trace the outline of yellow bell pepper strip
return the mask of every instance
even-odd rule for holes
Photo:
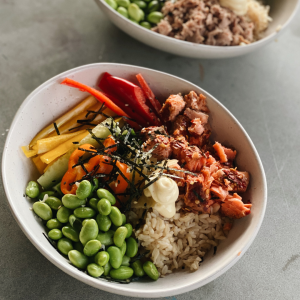
[[[37,155],[37,151],[35,150],[31,150],[30,151],[29,146],[22,146],[21,148],[24,153],[25,154],[27,158],[33,157],[33,156]]]
[[[40,155],[33,157],[32,160],[38,170],[40,174],[43,174],[45,169],[47,167],[47,163],[46,165],[45,163],[41,161],[40,157],[42,156]]]

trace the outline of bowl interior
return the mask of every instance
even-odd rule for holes
[[[257,153],[249,137],[235,118],[215,99],[200,88],[188,82],[176,77],[156,71],[132,66],[106,63],[83,66],[63,73],[51,79],[39,87],[24,101],[17,114],[10,129],[4,151],[2,168],[4,185],[10,206],[17,221],[24,232],[41,253],[62,270],[76,278],[93,286],[107,291],[125,295],[141,297],[160,297],[183,293],[205,284],[223,273],[238,260],[250,245],[257,233],[263,218],[266,204],[266,184],[263,168]],[[244,196],[246,200],[250,199],[253,204],[253,211],[248,217],[238,220],[230,233],[229,238],[221,243],[215,256],[211,255],[205,259],[199,270],[195,273],[181,272],[175,273],[155,282],[136,282],[126,285],[111,283],[93,278],[75,268],[53,248],[43,235],[44,229],[40,221],[30,209],[32,202],[23,197],[26,185],[29,180],[35,179],[38,175],[31,161],[24,156],[20,148],[23,145],[27,145],[36,133],[85,97],[85,93],[59,84],[66,76],[92,86],[96,84],[99,75],[106,71],[114,75],[133,80],[136,73],[142,73],[158,98],[163,100],[171,93],[184,93],[193,90],[206,95],[208,106],[211,111],[210,122],[214,133],[213,138],[222,143],[233,146],[238,150],[237,162],[239,169],[249,171],[251,175],[251,185],[248,192]]]

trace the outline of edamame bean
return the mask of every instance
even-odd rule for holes
[[[106,199],[110,201],[111,205],[115,205],[116,201],[115,197],[107,190],[102,188],[101,188],[97,190],[97,195],[99,199],[103,199],[102,198]]]
[[[72,250],[68,252],[68,257],[72,264],[78,268],[83,269],[85,269],[87,267],[88,263],[88,257],[83,254],[80,252],[76,250]]]
[[[121,226],[123,221],[122,216],[120,211],[117,207],[113,206],[111,207],[111,211],[109,215],[109,216],[112,222],[115,226]]]
[[[163,18],[163,14],[161,12],[155,11],[153,12],[152,12],[147,16],[147,20],[152,23],[156,24],[159,23],[162,18]]]
[[[100,266],[105,266],[109,261],[109,256],[108,252],[104,251],[100,251],[102,252],[97,253],[95,257],[95,263],[99,265]]]
[[[152,262],[148,261],[143,264],[143,269],[144,271],[151,279],[156,280],[159,278],[159,273],[156,267]]]
[[[129,20],[139,25],[139,24],[140,23],[135,20],[129,17]]]
[[[82,224],[81,220],[76,217],[76,216],[72,214],[72,215],[69,216],[69,222],[72,227],[78,232],[80,232],[81,229],[83,225]]]
[[[120,248],[122,255],[123,256],[124,256],[126,252],[127,246],[126,242],[124,241]]]
[[[39,193],[39,187],[38,183],[34,181],[30,181],[27,186],[25,191],[27,196],[31,198],[35,198],[38,197]]]
[[[140,21],[143,21],[145,17],[145,14],[143,10],[141,9],[140,8],[140,12],[141,18],[140,16]]]
[[[147,9],[148,13],[155,12],[153,11],[158,11],[160,8],[159,1],[155,0],[154,0],[152,1],[148,4],[148,5]]]
[[[87,256],[89,256],[89,257],[94,255],[100,250],[101,246],[101,242],[98,240],[89,240],[84,247],[83,253]]]
[[[45,203],[38,201],[33,204],[33,211],[42,219],[46,221],[52,219],[52,211],[50,207]]]
[[[63,223],[67,223],[69,221],[69,217],[71,214],[71,210],[70,210],[67,208],[63,206],[57,211],[57,216],[56,216],[59,222]]]
[[[140,260],[136,260],[138,261],[133,262],[131,266],[133,270],[135,275],[139,277],[141,277],[145,275],[145,272],[144,272],[142,264]]]
[[[87,207],[78,207],[80,208],[76,208],[73,213],[76,217],[85,219],[88,218],[92,218],[96,213],[96,211],[91,208]]]
[[[97,210],[97,205],[99,201],[99,199],[95,198],[91,198],[89,201],[89,206],[95,210],[97,211],[98,209]]]
[[[109,262],[107,264],[103,266],[104,271],[103,275],[104,273],[104,276],[108,276],[111,269],[112,268]]]
[[[97,208],[100,213],[101,214],[106,216],[110,214],[112,206],[111,205],[110,201],[106,199],[104,199],[104,198],[100,200],[97,205]]]
[[[53,240],[58,240],[62,238],[62,234],[61,230],[57,229],[53,229],[48,232],[48,237],[52,239]]]
[[[128,16],[128,12],[126,8],[121,6],[117,8],[117,12],[119,13],[126,18],[130,17]]]
[[[114,1],[116,0],[105,0],[106,3],[114,9],[117,9],[118,6],[116,2]]]
[[[144,21],[140,23],[141,26],[147,29],[151,29],[151,27],[152,27],[150,23],[146,21]]]
[[[54,210],[58,210],[61,205],[62,207],[62,203],[61,200],[56,197],[52,196],[51,196],[46,199],[48,200],[45,200],[45,203],[49,205],[50,208]]]
[[[93,178],[92,193],[98,189],[99,184],[99,180],[97,178]]]
[[[43,191],[45,192],[41,192],[38,197],[39,200],[43,200],[45,195],[48,195],[48,197],[53,196],[57,195],[56,194],[56,192],[54,191]]]
[[[122,216],[122,224],[123,226],[126,222],[126,218],[125,214],[121,214]]]
[[[84,181],[81,181],[76,191],[76,195],[79,199],[83,199],[83,200],[89,197],[92,191],[92,187],[91,183],[87,180],[82,180]]]
[[[130,5],[130,1],[128,0],[116,0],[116,2],[118,5],[119,6],[126,8]]]
[[[131,258],[133,257],[137,254],[138,250],[138,245],[135,239],[131,237],[130,236],[127,240],[126,245],[127,243],[126,255]]]
[[[47,228],[51,230],[52,229],[58,229],[62,227],[62,223],[60,222],[56,219],[51,219],[49,220],[48,220],[46,224]]]
[[[121,265],[122,261],[122,256],[121,252],[119,248],[115,246],[110,246],[107,250],[107,251],[109,254],[109,261],[111,265],[114,269],[118,269]]]
[[[140,9],[144,9],[148,6],[147,5],[144,1],[140,0],[134,0],[133,3],[137,4],[137,5]]]
[[[97,240],[98,240],[105,246],[109,246],[113,244],[113,238],[114,232],[113,230],[109,230],[106,232],[99,232],[99,234],[97,236]]]
[[[65,255],[68,255],[68,252],[72,250],[73,250],[73,248],[72,241],[70,239],[66,238],[61,238],[57,243],[57,247],[60,252]]]
[[[83,248],[84,250],[83,244],[82,246],[81,242],[78,242],[74,243],[74,249],[82,253],[83,253]]]
[[[128,7],[128,11],[129,17],[137,22],[141,21],[142,19],[141,11],[139,7],[135,3],[131,3]]]
[[[94,263],[90,264],[87,267],[88,274],[93,277],[97,277],[96,278],[101,276],[104,272],[104,271],[103,267],[100,266]]]
[[[123,243],[125,240],[126,236],[128,232],[127,228],[124,226],[119,227],[116,231],[115,231],[113,239],[114,241],[114,243],[117,247],[121,247]]]
[[[122,259],[122,261],[121,266],[130,266],[130,258],[128,256],[124,255]]]
[[[79,240],[79,236],[78,232],[71,227],[69,226],[65,226],[62,228],[62,232],[64,236],[75,242],[78,242]]]
[[[82,226],[89,220],[91,219],[84,219],[82,223]]]
[[[127,228],[128,232],[126,236],[126,239],[130,237],[132,235],[132,231],[133,229],[131,224],[129,223],[125,224],[124,226]]]
[[[123,280],[128,279],[133,276],[133,271],[130,267],[126,266],[121,266],[121,267],[115,270],[113,268],[110,272],[110,276],[114,279]]]
[[[61,190],[61,182],[59,182],[59,183],[52,187],[52,188],[54,191],[55,192],[59,195],[62,196],[64,195]]]
[[[86,203],[87,202],[83,199],[78,198],[76,195],[70,194],[65,194],[62,198],[62,202],[65,207],[73,210],[80,207]]]
[[[109,217],[107,216],[103,216],[105,215],[98,214],[96,218],[96,219],[99,229],[105,232],[109,230],[111,226],[112,223]]]
[[[88,220],[83,226],[80,232],[79,237],[80,240],[83,245],[84,245],[90,240],[95,240],[98,234],[98,227],[97,222],[93,219],[90,220]]]

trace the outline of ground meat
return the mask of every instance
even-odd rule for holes
[[[153,31],[182,40],[209,45],[224,46],[230,46],[250,43],[254,41],[253,31],[254,29],[254,24],[247,18],[243,16],[239,16],[234,13],[230,9],[220,6],[219,1],[215,0],[179,0],[175,2],[167,1],[164,5],[162,9],[164,17],[156,27],[152,28]]]
[[[159,112],[164,122],[170,121],[174,121],[174,120],[178,114],[179,115],[184,108],[185,106],[185,101],[184,101],[182,96],[180,95],[170,95],[169,97],[164,104],[160,112]]]

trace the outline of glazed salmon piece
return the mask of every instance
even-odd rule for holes
[[[174,136],[178,136],[181,135],[185,137],[187,136],[188,132],[188,127],[190,123],[190,119],[187,117],[183,115],[178,115],[175,119],[173,123],[172,124],[172,131]]]
[[[207,108],[206,101],[206,97],[202,94],[197,95],[197,93],[193,91],[190,92],[190,93],[184,96],[184,99],[186,103],[186,107],[198,111],[209,112],[209,109]]]
[[[220,159],[221,164],[222,163],[225,163],[229,161],[233,161],[235,159],[236,155],[236,150],[233,150],[229,148],[227,148],[223,146],[218,142],[216,142],[213,146],[213,147],[215,150]]]
[[[192,135],[200,136],[204,131],[205,130],[200,119],[201,118],[198,118],[191,120],[191,126],[189,127],[188,128],[189,133]]]
[[[217,183],[212,183],[211,187],[210,188],[211,193],[213,193],[212,197],[213,196],[217,196],[221,201],[225,201],[225,200],[228,195],[228,189],[225,188],[220,185],[216,184]]]
[[[155,138],[149,138],[142,146],[143,151],[147,152],[154,148],[155,148],[152,153],[152,156],[158,159],[159,160],[163,160],[167,159],[171,156],[172,152],[172,150],[170,144],[170,140],[167,136],[163,135],[156,135]]]
[[[201,120],[203,126],[204,125],[208,123],[209,114],[208,116],[206,113],[205,113],[198,111],[193,110],[189,108],[186,108],[184,112],[184,115],[188,117],[191,120],[198,118]]]
[[[141,131],[142,137],[143,135],[144,140],[147,140],[149,138],[156,138],[154,137],[158,134],[167,135],[167,132],[165,127],[163,126],[151,126],[149,127],[143,128]]]
[[[176,116],[180,114],[183,110],[186,104],[185,103],[182,96],[178,94],[179,95],[170,95],[169,97],[163,105],[163,106],[159,113],[160,114],[162,119],[164,122],[173,121],[175,120]]]
[[[251,210],[252,204],[245,204],[241,201],[242,199],[238,194],[234,193],[233,195],[228,195],[224,202],[221,205],[221,211],[224,215],[234,219],[238,219],[244,217],[249,214],[250,214]]]

